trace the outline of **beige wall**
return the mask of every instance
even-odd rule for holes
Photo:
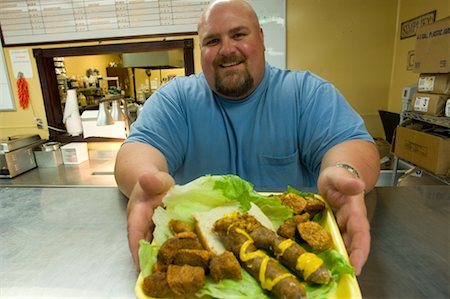
[[[34,121],[34,117],[38,117],[42,119],[46,128],[47,124],[46,120],[45,111],[41,89],[35,61],[30,47],[5,47],[3,49],[11,85],[11,91],[14,96],[16,111],[0,112],[0,137],[23,134],[39,134],[43,138],[48,138],[49,134],[46,129],[37,129],[37,127]],[[26,78],[30,97],[29,102],[30,103],[28,108],[24,110],[20,107],[17,92],[16,77],[13,75],[11,66],[9,50],[22,49],[24,48],[28,48],[31,61],[33,77],[31,78]]]
[[[99,69],[99,74],[103,77],[107,77],[106,70],[110,62],[120,63],[120,59],[119,55],[91,55],[81,56],[65,57],[65,65],[68,77],[75,76],[85,77],[87,69]]]
[[[384,136],[377,109],[387,109],[392,57],[394,42],[396,16],[397,6],[396,1],[388,0],[367,1],[361,0],[329,0],[323,1],[297,0],[288,2],[287,11],[287,67],[294,69],[311,71],[333,83],[343,94],[354,108],[364,119],[370,133],[374,136]]]
[[[414,50],[415,44],[415,37],[400,40],[400,28],[397,27],[395,41],[395,49],[393,57],[392,66],[391,82],[389,92],[388,111],[401,112],[401,101],[402,91],[404,86],[417,84],[418,76],[419,74],[407,70],[407,59],[409,51]],[[450,15],[450,0],[399,0],[400,6],[398,17],[398,27],[401,23],[436,9],[436,21]]]
[[[437,20],[449,15],[449,0],[287,0],[287,68],[299,70],[309,70],[335,84],[358,113],[362,115],[371,134],[376,137],[384,135],[378,115],[378,108],[399,112],[401,107],[401,92],[404,85],[415,84],[418,75],[406,70],[406,60],[408,51],[414,48],[414,38],[399,40],[399,23],[435,9],[437,10]],[[95,42],[57,45],[48,45],[29,47],[4,47],[4,52],[17,108],[17,112],[0,112],[0,136],[38,133],[44,138],[48,138],[48,130],[38,130],[34,123],[34,116],[41,117],[47,126],[41,89],[34,59],[32,53],[32,48],[49,48],[99,44]],[[23,111],[18,104],[16,83],[11,68],[9,50],[27,48],[32,59],[33,78],[27,78],[30,91],[31,107]],[[194,36],[194,57],[196,74],[200,71],[200,54],[198,48],[198,39]],[[121,43],[128,41],[103,41],[102,44]],[[154,39],[132,39],[132,42],[156,40]],[[171,38],[180,39],[185,37]]]

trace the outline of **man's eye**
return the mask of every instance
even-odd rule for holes
[[[205,44],[205,45],[210,46],[217,44],[219,40],[217,39],[210,39],[212,40],[208,40]]]
[[[233,35],[233,38],[236,39],[240,39],[246,36],[246,34],[242,33],[237,33]]]

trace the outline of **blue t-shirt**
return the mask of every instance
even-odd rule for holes
[[[367,131],[361,118],[332,84],[307,71],[296,71],[282,70],[266,64],[264,78],[255,91],[245,99],[237,101],[226,99],[214,93],[209,87],[203,74],[175,78],[155,92],[147,101],[139,117],[132,126],[131,133],[125,142],[137,142],[148,143],[161,151],[167,160],[170,173],[178,184],[184,184],[200,176],[207,174],[235,174],[250,182],[260,191],[284,191],[288,185],[296,188],[316,186],[322,157],[334,145],[347,140],[358,139],[373,141]]]

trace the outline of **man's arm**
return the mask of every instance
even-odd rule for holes
[[[335,216],[349,254],[351,262],[355,269],[356,274],[359,275],[368,257],[370,249],[370,226],[367,217],[364,195],[375,186],[379,173],[379,154],[375,145],[368,141],[358,140],[352,140],[341,143],[335,146],[328,151],[323,158],[318,183],[318,188],[321,195],[327,200],[334,212]],[[349,165],[351,170],[349,170],[344,167],[336,166],[339,163]]]
[[[151,242],[153,230],[153,224],[151,220],[154,210],[161,202],[164,195],[175,183],[173,179],[168,173],[168,169],[166,160],[160,151],[149,145],[137,142],[130,142],[122,145],[117,155],[115,167],[115,178],[119,188],[129,199],[127,210],[128,236],[129,247],[135,263],[139,270],[139,262],[138,258],[139,242],[142,238]]]
[[[366,192],[372,190],[376,183],[378,178],[380,168],[379,159],[379,154],[378,150],[374,144],[368,141],[362,140],[351,140],[339,144],[331,148],[326,154],[322,160],[321,168],[321,172],[328,167],[334,167],[339,163],[344,163],[349,165],[357,171],[359,176],[364,183]]]
[[[166,159],[160,151],[152,146],[144,143],[136,142],[129,142],[122,145],[116,157],[115,168],[114,172],[116,181],[121,192],[129,198],[133,189],[141,176],[145,173],[156,173],[161,171],[168,172],[168,169]]]

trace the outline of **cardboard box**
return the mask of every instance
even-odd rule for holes
[[[450,73],[450,16],[433,23],[423,26],[417,29],[414,59],[414,72],[419,73]]]
[[[443,175],[447,174],[450,168],[450,138],[442,136],[434,135],[410,128],[397,126],[395,141],[393,148],[395,155],[416,165],[436,174]]]
[[[79,142],[75,143],[70,143],[65,145],[61,147],[61,152],[64,164],[79,164],[89,159],[87,143],[85,142]]]
[[[448,99],[446,103],[445,110],[445,115],[446,117],[450,117],[450,99]]]
[[[429,115],[439,116],[443,116],[446,103],[447,99],[450,98],[450,95],[429,94],[427,93],[416,93],[413,98],[412,103],[412,107],[413,111],[419,113]]]
[[[436,94],[443,94],[450,95],[450,73],[444,74],[435,74],[420,74],[418,81],[417,90],[419,92],[431,93]]]
[[[380,158],[380,168],[383,170],[391,169],[392,165],[393,155],[391,151],[391,144],[387,141],[385,139],[379,138],[374,138],[376,146],[377,146],[379,152]]]

